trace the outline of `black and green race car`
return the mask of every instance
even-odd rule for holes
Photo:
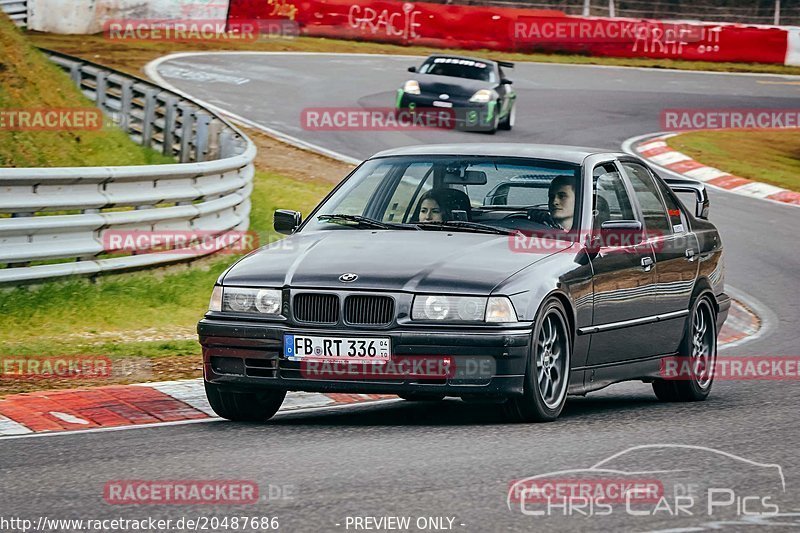
[[[420,67],[410,67],[408,71],[416,74],[397,91],[396,106],[399,111],[406,110],[412,111],[451,110],[457,128],[471,131],[486,131],[494,134],[498,129],[509,130],[514,126],[516,94],[511,87],[512,83],[503,70],[513,68],[513,63],[460,56],[438,55],[427,57]]]

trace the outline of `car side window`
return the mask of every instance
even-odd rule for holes
[[[642,210],[646,230],[653,236],[672,235],[672,226],[668,217],[666,208],[663,202],[654,179],[647,168],[639,164],[630,162],[622,162],[623,168],[633,187],[634,192]]]
[[[666,184],[661,179],[654,179],[661,193],[667,208],[667,213],[674,233],[681,233],[688,231],[688,227],[685,215],[683,211],[674,198]]]
[[[623,181],[616,167],[611,163],[606,163],[596,166],[593,172],[594,190],[594,218],[593,227],[599,228],[603,222],[611,220],[636,220],[631,202]]]

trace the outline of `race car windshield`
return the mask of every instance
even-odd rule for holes
[[[496,82],[494,71],[487,63],[464,59],[452,58],[434,58],[425,62],[420,69],[419,72],[423,74],[428,74],[455,77],[490,82]]]
[[[580,166],[568,163],[517,158],[492,158],[472,156],[430,156],[422,157],[399,156],[369,160],[361,165],[311,216],[306,228],[310,230],[342,230],[373,229],[396,230],[413,228],[428,229],[435,224],[461,231],[486,232],[487,226],[501,231],[554,230],[561,235],[576,230],[581,197]]]

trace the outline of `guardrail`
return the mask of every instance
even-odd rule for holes
[[[22,27],[26,27],[28,23],[28,0],[0,0],[0,11],[4,12],[18,25]]]
[[[213,253],[225,244],[221,239],[218,247],[195,242],[184,247],[165,251],[149,250],[125,256],[104,246],[104,234],[109,231],[198,232],[213,236],[249,228],[250,199],[254,170],[255,146],[246,136],[228,122],[183,97],[148,82],[92,63],[45,50],[53,61],[66,70],[84,93],[137,142],[177,158],[182,163],[147,166],[75,168],[18,168],[0,169],[0,214],[7,214],[0,221],[0,283],[12,283],[78,274],[93,274],[112,270],[138,268],[188,260]]]

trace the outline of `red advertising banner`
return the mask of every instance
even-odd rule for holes
[[[408,44],[446,48],[481,49],[523,52],[563,52],[618,57],[642,57],[731,62],[785,63],[787,55],[787,30],[776,27],[729,24],[666,22],[652,20],[609,18],[587,18],[567,16],[560,11],[374,0],[231,0],[229,22],[278,19],[295,21],[302,35]]]

